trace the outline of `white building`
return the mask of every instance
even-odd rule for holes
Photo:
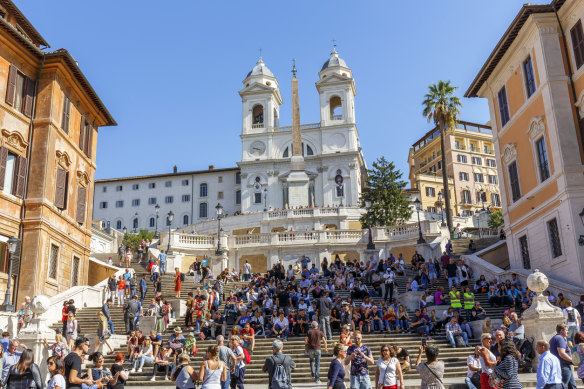
[[[240,180],[238,168],[216,169],[210,165],[208,170],[179,172],[175,169],[174,173],[96,180],[95,184],[94,211],[93,219],[109,222],[111,227],[121,231],[124,226],[130,231],[145,229],[154,232],[157,226],[159,232],[168,230],[167,215],[171,210],[175,216],[171,224],[172,229],[184,227],[200,221],[211,219],[215,216],[215,206],[220,202],[228,215],[240,210]],[[159,206],[157,223],[156,204]]]

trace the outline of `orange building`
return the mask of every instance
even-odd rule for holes
[[[511,268],[538,268],[559,278],[579,284],[584,281],[584,226],[582,218],[584,205],[584,150],[582,146],[584,107],[584,2],[576,0],[555,0],[547,5],[524,5],[498,43],[467,91],[464,97],[483,97],[488,99],[498,165],[503,203],[503,212]]]
[[[50,296],[63,291],[72,286],[86,284],[89,257],[97,133],[98,127],[116,124],[70,54],[65,49],[47,52],[48,44],[16,6],[10,0],[0,0],[0,268],[1,294],[5,292],[9,262],[6,244],[8,238],[13,236],[21,240],[20,253],[13,256],[12,274],[18,291],[18,299],[12,293],[13,301],[22,301],[25,295],[46,294]]]

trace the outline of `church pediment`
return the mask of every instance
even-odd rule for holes
[[[345,82],[353,80],[349,77],[344,76],[337,74],[332,74],[316,82],[317,85],[322,85],[339,82]]]

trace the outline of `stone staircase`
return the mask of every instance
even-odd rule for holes
[[[479,342],[478,338],[481,334],[475,334],[475,339],[470,340],[470,347],[452,349],[446,339],[444,330],[440,330],[430,342],[439,344],[441,352],[440,359],[445,361],[445,382],[463,382],[467,369],[465,360]],[[421,338],[413,333],[386,334],[364,334],[362,342],[372,348],[375,361],[380,357],[380,347],[385,344],[399,345],[410,352],[412,367],[415,361]],[[310,376],[309,360],[304,354],[304,340],[300,337],[291,337],[284,344],[284,352],[291,355],[297,365],[292,375],[293,384],[314,383]],[[267,375],[261,371],[265,359],[271,355],[271,339],[258,336],[251,364],[247,368],[245,384],[267,384]],[[128,386],[144,386],[149,387],[174,386],[171,382],[163,381],[163,377],[159,374],[156,382],[151,382],[152,366],[146,365],[143,373],[132,373],[127,383]],[[77,317],[83,333],[97,333],[97,313],[101,308],[85,308],[78,310]],[[174,271],[162,276],[162,296],[174,298]],[[116,333],[125,333],[122,308],[113,306],[110,310]],[[338,340],[338,333],[335,333],[329,349],[329,353],[324,353],[321,362],[321,379],[325,382],[327,369],[332,359],[332,343]],[[210,340],[196,342],[200,352],[191,361],[197,372],[202,360],[204,350],[215,342]],[[476,296],[488,313],[489,317],[500,318],[504,308],[489,308],[486,294]],[[181,294],[182,298],[186,298],[188,292],[202,287],[202,284],[193,284],[193,277],[186,275]],[[404,376],[408,388],[419,387],[419,376],[413,367]],[[414,276],[408,267],[406,275],[397,277],[398,293],[404,293],[407,279]],[[149,288],[143,304],[147,306],[154,295],[154,288],[149,280]],[[141,264],[133,263],[132,265],[139,279],[147,271]],[[456,240],[459,249],[455,249],[455,253],[459,255],[463,253],[462,247],[468,247],[468,240]],[[447,281],[443,277],[432,287],[433,291],[439,284],[447,290]],[[226,284],[224,288],[225,293],[244,282]],[[349,297],[349,290],[337,290],[336,293],[344,299]],[[170,326],[162,338],[167,342],[174,326]],[[106,366],[113,364],[113,356],[105,356]],[[127,353],[125,344],[114,351]],[[371,378],[374,379],[375,367],[371,365],[370,370]],[[184,317],[177,317],[177,323],[184,323]],[[377,297],[372,299],[378,303],[381,299]],[[525,387],[536,386],[526,382]],[[484,243],[476,240],[477,246]],[[53,328],[61,328],[60,323]],[[223,311],[223,303],[219,309]],[[428,308],[429,313],[433,307]]]

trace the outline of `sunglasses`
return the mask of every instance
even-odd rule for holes
[[[50,365],[55,365],[55,363],[51,361],[52,362],[48,362],[47,365],[52,366]]]

